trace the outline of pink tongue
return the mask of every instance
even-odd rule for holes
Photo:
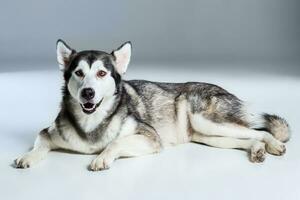
[[[91,109],[89,108],[93,108],[94,104],[90,103],[87,103],[83,104],[84,108]]]

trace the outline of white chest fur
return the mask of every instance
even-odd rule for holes
[[[78,120],[80,127],[86,132],[90,132],[92,131],[99,126],[99,125],[107,115],[109,110],[111,109],[115,101],[115,96],[111,96],[113,97],[104,98],[101,104],[94,113],[90,114],[86,114],[82,112],[82,110],[77,111],[77,113],[75,114]]]

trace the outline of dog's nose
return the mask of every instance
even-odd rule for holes
[[[90,88],[84,88],[81,92],[81,97],[87,100],[90,100],[94,98],[95,94],[95,93],[94,89]]]

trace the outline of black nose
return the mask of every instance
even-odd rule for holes
[[[87,100],[91,100],[95,95],[95,91],[91,88],[84,88],[81,92],[82,99],[83,98]]]

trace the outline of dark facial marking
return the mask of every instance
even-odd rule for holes
[[[69,65],[66,69],[67,69],[64,74],[64,77],[66,81],[68,81],[72,74],[72,73],[74,70],[78,65],[81,60],[85,60],[91,67],[91,64],[97,60],[101,60],[107,57],[109,57],[106,59],[113,59],[113,55],[112,57],[111,55],[101,51],[80,51],[82,52],[75,53],[70,60]],[[110,57],[112,58],[109,58]]]
[[[75,53],[72,57],[70,61],[70,63],[66,70],[64,74],[64,77],[67,83],[70,78],[74,70],[78,65],[81,60],[85,60],[89,65],[90,67],[96,60],[100,60],[104,63],[104,67],[111,72],[111,75],[115,80],[117,86],[119,84],[121,80],[121,76],[118,74],[113,65],[113,62],[111,61],[115,60],[114,56],[105,52],[101,51],[80,51],[82,52]]]

